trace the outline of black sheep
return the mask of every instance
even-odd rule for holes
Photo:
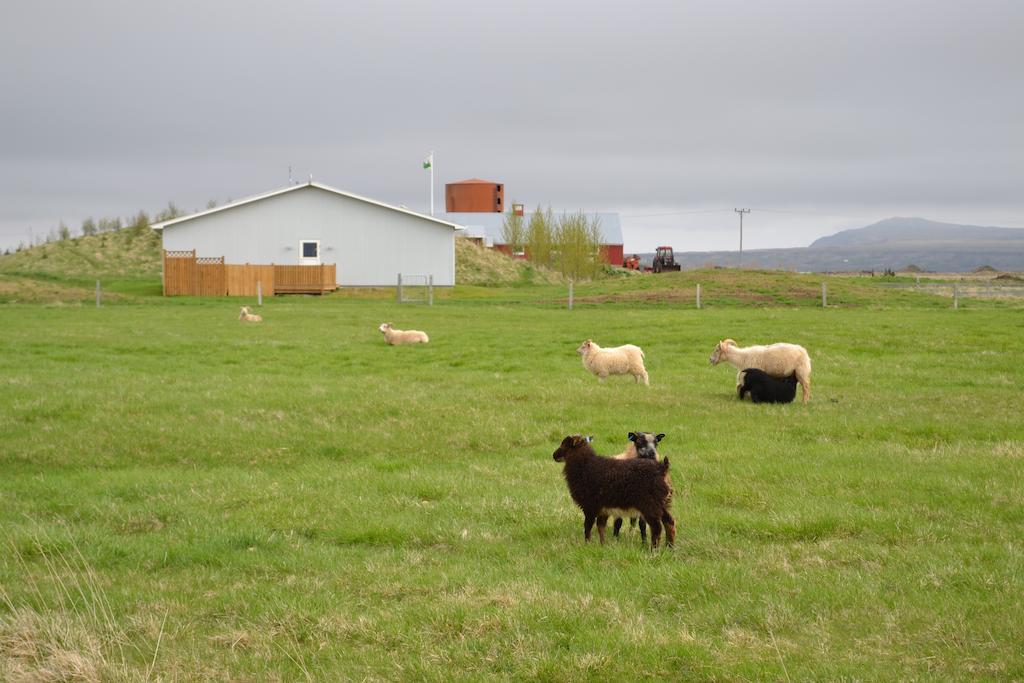
[[[575,435],[565,437],[552,456],[555,461],[564,463],[563,473],[573,500],[584,513],[584,537],[589,542],[593,524],[597,521],[600,540],[603,545],[608,516],[612,514],[623,517],[640,514],[651,529],[651,548],[657,547],[664,524],[667,545],[673,546],[675,536],[675,522],[670,513],[672,490],[667,478],[669,463],[667,458],[660,462],[644,459],[620,460],[597,455],[591,446],[589,438]]]
[[[753,403],[789,403],[794,400],[797,386],[797,380],[795,374],[780,379],[771,376],[759,369],[749,368],[740,371],[736,388],[741,401],[748,392]]]
[[[620,459],[640,458],[653,460],[657,460],[657,446],[664,437],[664,433],[657,434],[645,432],[629,432],[627,437],[629,441],[625,452],[614,457]],[[630,528],[636,527],[639,518],[639,528],[642,543],[646,541],[646,523],[640,516],[630,516]],[[623,522],[623,517],[615,517],[613,525],[613,535],[618,538]]]

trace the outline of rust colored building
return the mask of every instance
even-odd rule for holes
[[[504,209],[504,191],[503,184],[475,178],[446,184],[445,189],[446,213],[502,213]]]

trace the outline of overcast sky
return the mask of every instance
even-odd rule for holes
[[[295,176],[423,211],[430,195],[422,160],[434,149],[437,203],[443,205],[443,183],[475,176],[505,183],[507,200],[562,208],[621,212],[627,251],[643,251],[665,242],[680,250],[732,249],[737,245],[737,206],[755,210],[745,220],[744,248],[804,246],[817,237],[895,215],[1024,228],[1024,1],[851,1],[594,3],[590,2],[252,2],[39,1],[5,4],[0,30],[0,248],[47,233],[62,220],[77,230],[83,218],[156,211],[170,200],[188,210],[285,186],[290,164]]]

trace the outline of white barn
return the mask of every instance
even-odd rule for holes
[[[462,228],[458,224],[348,193],[322,184],[311,183],[291,186],[190,215],[154,224],[152,228],[161,232],[163,248],[168,251],[194,251],[198,257],[224,257],[225,264],[296,265],[336,264],[337,284],[343,286],[395,286],[398,275],[432,275],[435,286],[453,286],[455,282],[455,233]]]

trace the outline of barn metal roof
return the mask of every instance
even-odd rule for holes
[[[473,213],[453,212],[438,215],[441,217],[464,226],[469,236],[486,238],[495,244],[505,244],[502,235],[502,230],[506,214],[493,212],[481,213]],[[618,213],[608,213],[604,212],[592,213],[583,212],[588,220],[597,219],[602,235],[601,244],[608,245],[623,245],[623,238],[620,217]],[[524,217],[524,226],[529,223],[530,216],[528,212]],[[563,213],[554,211],[556,217]]]
[[[442,219],[413,211],[350,193],[322,184],[311,181],[303,184],[292,185],[269,192],[238,200],[227,204],[188,215],[153,224],[149,227],[156,230],[161,230],[179,223],[265,199],[282,194],[306,188],[312,187],[346,197],[410,215],[444,225],[459,231],[463,229],[461,223]]]

